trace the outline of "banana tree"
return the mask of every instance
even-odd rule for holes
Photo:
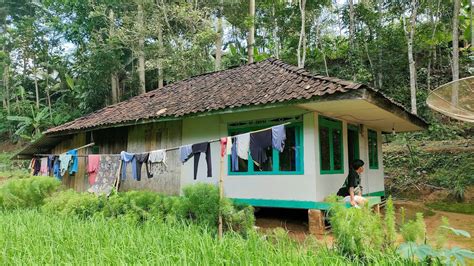
[[[48,122],[47,120],[48,116],[48,108],[43,108],[40,112],[36,112],[32,105],[31,108],[31,116],[7,116],[7,120],[19,122],[16,126],[16,130],[14,134],[24,139],[28,140],[33,141],[37,139],[41,136],[41,128],[45,127]]]

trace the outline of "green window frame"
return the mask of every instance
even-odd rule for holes
[[[334,119],[322,116],[319,116],[319,131],[318,129],[320,152],[320,174],[337,174],[344,173],[344,156],[343,141],[342,122]],[[327,163],[323,162],[325,155],[323,150],[323,141],[329,142],[324,146],[328,146],[329,156],[329,169],[323,169],[323,165]],[[339,150],[333,146],[339,142]],[[339,160],[339,167],[336,166],[336,160]],[[323,134],[323,130],[327,130],[325,134]],[[336,154],[339,153],[339,156]]]
[[[378,151],[378,145],[377,132],[369,129],[368,132],[368,145],[369,165],[369,169],[377,169],[379,168]]]
[[[304,140],[303,139],[303,124],[301,115],[297,117],[255,121],[236,123],[228,125],[228,130],[229,136],[245,133],[281,124],[287,122],[292,122],[284,127],[289,128],[295,128],[295,171],[284,170],[280,170],[280,153],[277,149],[272,149],[272,171],[258,171],[255,167],[249,150],[249,157],[247,167],[247,171],[243,171],[235,172],[231,171],[231,155],[228,156],[228,175],[232,176],[247,175],[300,175],[304,174],[304,160],[303,156],[304,152],[303,147]]]

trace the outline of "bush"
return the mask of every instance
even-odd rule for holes
[[[426,234],[426,226],[423,218],[423,214],[421,213],[416,213],[416,218],[415,220],[411,220],[401,226],[400,231],[401,234],[406,242],[414,242],[421,243],[425,242]]]
[[[337,205],[330,210],[330,221],[332,226],[332,230],[335,240],[335,244],[337,248],[342,254],[352,258],[363,259],[367,259],[373,251],[377,250],[378,251],[382,248],[384,241],[384,232],[382,222],[380,216],[371,212],[367,205],[361,209],[353,208],[347,208]]]
[[[53,194],[53,195],[45,200],[45,205],[41,208],[46,212],[55,212],[63,215],[70,216],[77,216],[81,218],[86,218],[91,217],[97,213],[101,211],[103,204],[103,198],[99,198],[95,195],[83,193],[78,193],[72,190],[68,190]]]
[[[49,196],[59,188],[60,182],[51,177],[43,176],[38,176],[34,177],[22,179],[16,178],[7,180],[0,188],[0,207],[5,209],[38,207],[42,205],[45,198]]]

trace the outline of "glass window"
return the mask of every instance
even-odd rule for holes
[[[301,121],[297,121],[285,126],[286,138],[284,149],[281,153],[277,149],[270,148],[265,151],[268,159],[265,163],[258,165],[254,162],[249,164],[247,160],[239,159],[239,171],[232,171],[230,165],[230,157],[229,160],[229,173],[254,175],[263,174],[302,174],[303,164],[303,150],[301,145],[302,141],[302,125]],[[265,123],[265,121],[254,121],[255,126],[246,126],[241,124],[237,125],[240,128],[234,128],[230,127],[229,131],[231,136],[234,136],[243,133],[269,127],[276,124],[280,124],[283,122],[279,121],[272,123]],[[249,160],[251,160],[251,156],[249,153]]]
[[[368,140],[369,164],[369,168],[372,169],[378,169],[378,149],[377,136],[377,132],[372,130],[368,130]]]
[[[324,174],[343,173],[343,153],[342,130],[342,122],[340,121],[321,116],[319,118],[319,129],[320,151],[320,158],[321,173]]]

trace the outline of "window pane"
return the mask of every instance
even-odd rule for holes
[[[273,154],[272,147],[271,147],[266,150],[265,151],[266,154],[268,159],[267,160],[266,162],[260,165],[257,165],[254,161],[254,170],[255,172],[262,171],[272,171],[273,167]]]
[[[332,134],[333,142],[334,170],[341,170],[342,168],[342,152],[341,154],[342,148],[342,144],[341,142],[342,138],[342,134],[341,130],[337,129],[333,129]]]
[[[284,150],[279,155],[279,160],[280,170],[283,171],[296,171],[296,130],[297,132],[296,127],[287,127],[285,128],[286,134],[286,138]]]
[[[320,127],[319,131],[320,139],[321,160],[321,169],[324,170],[331,170],[330,167],[330,154],[329,133],[329,129],[325,127]]]
[[[377,133],[373,131],[369,131],[369,155],[369,166],[373,168],[377,168],[378,167],[378,163],[377,138]]]

